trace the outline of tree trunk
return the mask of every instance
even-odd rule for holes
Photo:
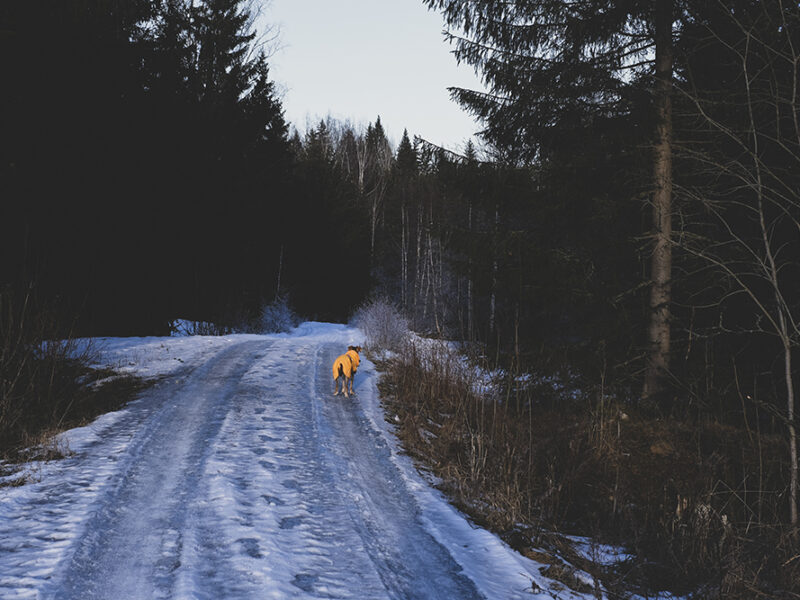
[[[750,47],[748,33],[748,42],[743,59],[743,71],[747,94],[753,164],[755,176],[755,186],[761,235],[766,261],[762,263],[766,271],[767,278],[771,283],[777,308],[777,331],[782,342],[784,350],[785,382],[787,390],[787,424],[790,448],[790,523],[794,529],[793,534],[797,536],[798,512],[797,498],[798,490],[798,466],[794,391],[791,359],[792,343],[792,334],[787,320],[791,315],[781,289],[779,274],[780,269],[776,261],[776,254],[781,250],[773,251],[771,228],[767,222],[765,202],[764,185],[760,160],[761,150],[759,139],[760,135],[754,114],[754,102],[750,84],[751,80],[748,65]],[[796,105],[793,97],[791,105]]]
[[[376,187],[373,193],[372,201],[370,205],[370,260],[371,264],[374,264],[374,256],[376,232],[379,210],[379,193],[382,194],[378,189],[378,185],[376,183]]]
[[[419,204],[417,212],[417,231],[415,273],[414,288],[413,309],[416,318],[418,304],[422,287],[422,267],[424,266],[421,261],[423,224],[423,206]]]
[[[791,347],[787,342],[784,346],[785,380],[787,391],[787,415],[789,435],[790,451],[790,522],[793,528],[797,528],[798,522],[798,465],[797,440],[794,411],[794,393],[791,358]],[[785,321],[782,316],[781,321]]]
[[[652,398],[662,391],[664,386],[664,377],[669,368],[670,348],[670,315],[672,252],[671,246],[672,154],[672,114],[671,97],[673,62],[672,37],[672,0],[657,0],[655,17],[656,39],[656,80],[655,84],[656,134],[654,153],[654,189],[652,212],[654,246],[651,261],[650,315],[648,333],[648,357],[642,398]]]
[[[280,296],[281,284],[281,279],[283,264],[284,245],[281,244],[279,256],[279,261],[278,268],[276,289],[275,300],[277,301]]]
[[[407,224],[405,200],[401,206],[401,301],[403,308],[406,308],[408,303],[408,257],[408,236],[406,232]]]
[[[381,219],[381,213],[387,184],[383,173],[377,173],[373,187],[366,195],[369,200],[370,222],[370,262],[374,265],[374,260],[377,226]]]
[[[490,303],[489,326],[489,331],[490,335],[495,334],[496,322],[496,298],[498,274],[498,247],[499,213],[499,205],[495,206],[495,218],[492,244],[493,248],[492,251],[493,255],[492,272]]]
[[[469,251],[467,278],[467,339],[472,341],[474,337],[473,334],[474,330],[473,317],[473,264],[472,251]],[[472,237],[472,223],[473,219],[472,214],[472,202],[470,199],[468,206],[468,230],[470,238]]]

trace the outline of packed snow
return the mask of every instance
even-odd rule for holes
[[[0,489],[0,596],[4,599],[272,598],[547,599],[597,598],[575,592],[541,574],[542,565],[513,551],[495,535],[472,524],[420,475],[408,457],[402,452],[379,402],[375,366],[364,359],[355,380],[355,398],[334,397],[329,365],[348,345],[364,342],[359,330],[342,325],[306,322],[288,334],[155,338],[111,338],[92,341],[101,365],[153,379],[154,383],[123,409],[100,417],[90,425],[62,433],[59,442],[70,451],[64,460],[27,465],[30,484]]]

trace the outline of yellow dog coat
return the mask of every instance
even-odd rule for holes
[[[360,358],[357,352],[350,348],[346,353],[338,357],[334,362],[332,372],[333,370],[333,378],[337,379],[343,375],[345,377],[349,379],[355,374],[360,363]]]

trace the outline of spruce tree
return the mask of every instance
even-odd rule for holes
[[[462,33],[448,33],[456,45],[455,56],[481,73],[487,92],[451,87],[453,97],[486,124],[481,136],[516,162],[546,164],[572,143],[575,151],[582,152],[586,138],[613,121],[633,117],[650,103],[650,139],[628,140],[631,147],[651,142],[653,149],[649,179],[653,226],[648,339],[648,357],[643,397],[656,396],[663,387],[663,378],[669,367],[670,338],[671,248],[671,142],[672,31],[676,0],[577,0],[569,3],[556,0],[424,0],[429,7],[441,10],[449,26]],[[609,153],[620,151],[614,147],[604,150]],[[627,176],[635,178],[643,174],[632,173]]]
[[[392,157],[392,150],[381,122],[380,116],[378,116],[374,125],[370,124],[367,129],[366,138],[367,150],[374,175],[387,170],[391,163]]]
[[[247,59],[250,49],[250,45],[256,34],[250,27],[250,15],[243,5],[243,0],[203,0],[194,8],[193,15],[197,45],[197,91],[200,97],[213,104],[222,103],[236,103],[249,85],[255,61]]]
[[[407,129],[404,129],[403,135],[397,151],[396,165],[399,172],[403,175],[415,174],[418,169],[417,154],[410,141]]]

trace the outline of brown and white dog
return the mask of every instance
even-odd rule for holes
[[[360,363],[359,352],[363,349],[359,346],[348,346],[347,352],[339,356],[333,363],[333,375],[335,386],[334,396],[339,394],[339,381],[342,380],[342,391],[345,397],[353,393],[353,382],[354,376]]]

